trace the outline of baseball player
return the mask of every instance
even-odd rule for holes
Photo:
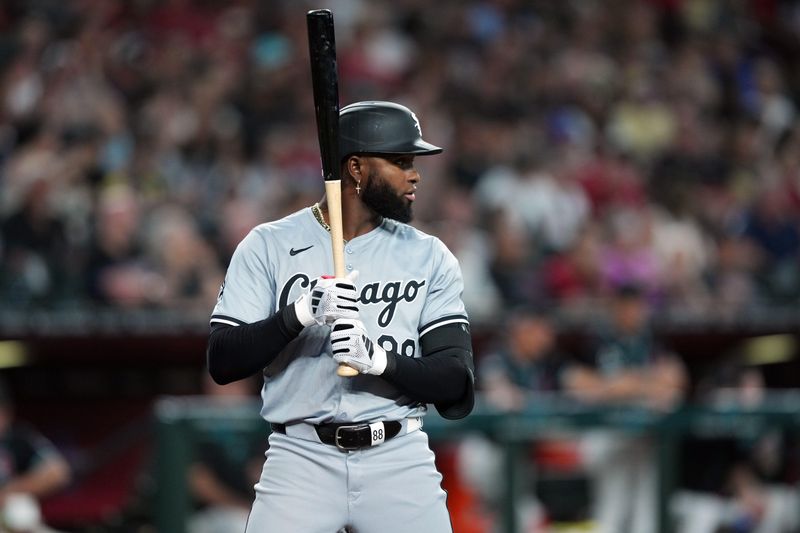
[[[329,278],[333,265],[325,200],[276,221],[257,226],[242,240],[233,256],[212,316],[208,350],[208,370],[217,383],[229,383],[261,371],[264,377],[261,416],[271,424],[270,444],[247,526],[247,533],[282,532],[331,533],[345,527],[353,533],[419,532],[432,533],[452,531],[444,492],[421,421],[431,403],[444,418],[459,419],[473,410],[474,378],[469,322],[461,298],[463,286],[459,263],[441,241],[408,225],[421,176],[414,166],[415,157],[440,153],[442,149],[423,140],[419,120],[408,108],[391,102],[357,102],[340,110],[340,145],[346,278]],[[339,377],[335,369],[342,362],[360,371],[356,377]]]

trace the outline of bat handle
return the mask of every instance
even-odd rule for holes
[[[331,230],[331,238],[334,268],[334,273],[337,278],[345,277],[343,228],[341,204],[341,180],[326,180],[325,185],[329,219],[329,223]],[[344,377],[352,377],[360,374],[357,370],[345,364],[340,364],[337,369],[337,375]]]
[[[341,180],[325,180],[325,186],[327,203],[331,238],[334,269],[334,277],[342,277],[346,276],[344,258],[344,247],[341,196]]]
[[[337,368],[337,375],[344,377],[352,377],[358,375],[359,371],[343,363],[340,363]]]

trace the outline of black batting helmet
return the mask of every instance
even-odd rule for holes
[[[363,101],[348,105],[340,110],[339,121],[339,151],[341,159],[353,154],[405,154],[428,155],[441,153],[443,149],[423,140],[419,121],[413,112],[406,107],[396,103],[381,101]]]

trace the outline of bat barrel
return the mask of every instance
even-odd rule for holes
[[[338,129],[339,113],[338,76],[333,17],[330,10],[322,9],[307,12],[307,22],[313,91],[315,96],[315,109],[322,162],[323,177],[326,181],[339,179],[338,173],[339,165],[338,157],[339,147]]]

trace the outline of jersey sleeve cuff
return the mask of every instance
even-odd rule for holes
[[[420,339],[422,337],[431,331],[440,327],[451,324],[463,324],[468,330],[469,326],[469,320],[467,316],[462,314],[456,315],[448,315],[429,322],[418,329]]]
[[[235,326],[246,325],[247,322],[226,315],[218,314],[213,314],[210,319],[210,324],[222,324],[231,326]]]

